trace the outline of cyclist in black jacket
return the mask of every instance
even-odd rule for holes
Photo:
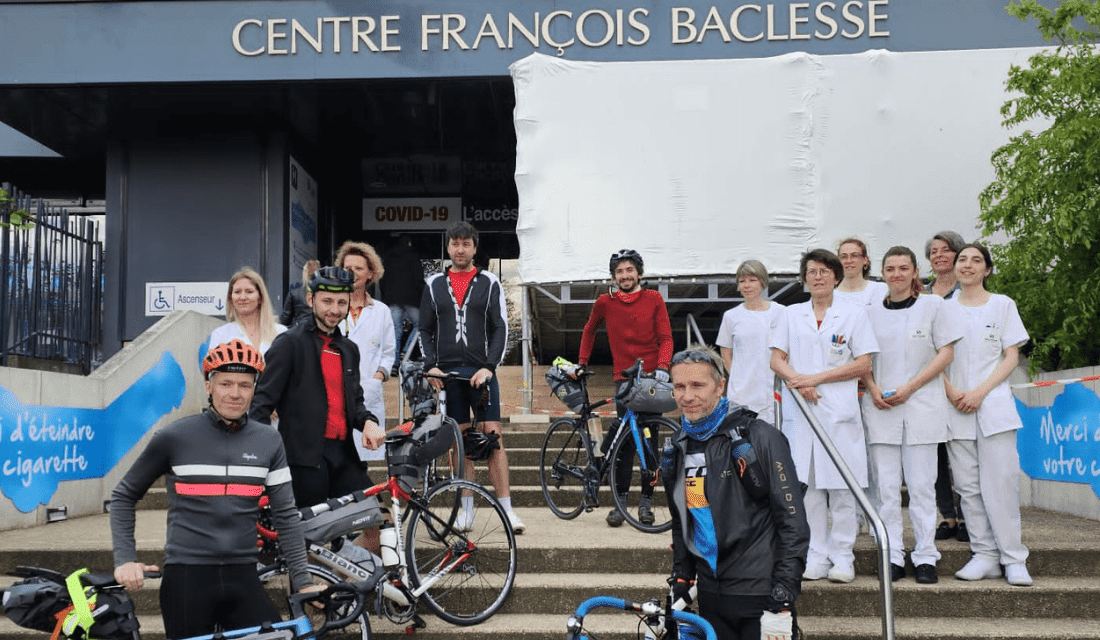
[[[710,348],[696,347],[678,353],[672,358],[671,371],[675,398],[682,413],[682,429],[664,449],[661,473],[671,505],[674,561],[670,583],[675,598],[685,597],[692,582],[698,580],[699,613],[715,627],[719,637],[747,640],[797,638],[792,606],[799,593],[809,542],[809,529],[804,509],[802,493],[785,436],[745,407],[730,404],[725,396],[726,382],[721,357]]]
[[[307,507],[372,485],[351,439],[359,436],[364,447],[373,450],[381,446],[385,436],[375,416],[366,409],[359,374],[359,349],[339,331],[339,324],[347,314],[354,277],[347,270],[326,266],[314,273],[305,298],[313,310],[314,322],[298,324],[277,337],[266,354],[267,372],[259,382],[249,414],[252,419],[268,423],[274,409],[279,417],[278,429],[283,438],[293,478],[294,494],[299,507]]]
[[[444,372],[453,372],[470,379],[470,383],[447,381],[447,412],[465,431],[471,426],[470,410],[479,412],[479,428],[483,434],[467,434],[467,458],[486,460],[491,481],[515,533],[522,533],[526,527],[511,507],[508,460],[501,438],[501,419],[498,384],[494,373],[503,360],[507,339],[507,309],[502,285],[495,275],[473,265],[478,243],[478,231],[467,222],[457,222],[447,229],[447,250],[452,263],[446,271],[430,278],[422,296],[420,315],[421,348],[429,374],[440,375]],[[466,498],[457,524],[461,529],[473,525],[472,498]],[[444,388],[443,380],[429,378],[430,383],[437,389]],[[466,464],[467,476],[473,480],[474,464]]]

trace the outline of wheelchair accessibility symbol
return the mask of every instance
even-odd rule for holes
[[[149,291],[147,304],[148,304],[147,312],[155,314],[164,314],[169,313],[174,310],[175,304],[175,292],[174,287],[151,287]]]

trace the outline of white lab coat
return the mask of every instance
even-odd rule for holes
[[[761,420],[774,424],[775,418],[773,393],[774,375],[770,367],[771,345],[773,334],[780,325],[786,308],[775,302],[770,302],[768,309],[761,311],[752,311],[740,305],[729,310],[724,313],[716,342],[720,347],[730,348],[732,352],[732,370],[729,374],[727,393],[730,402],[743,405],[756,412]]]
[[[251,341],[246,333],[238,322],[234,321],[225,324],[213,330],[208,340],[208,348],[212,348],[220,344],[229,342],[235,339],[239,339],[252,346],[256,347]],[[266,355],[267,350],[271,347],[271,342],[265,342],[257,347],[261,353],[261,355]],[[276,323],[276,336],[288,330],[284,325]]]
[[[951,320],[951,311],[943,299],[933,295],[920,295],[912,306],[906,309],[888,310],[881,303],[868,307],[868,314],[880,351],[874,358],[873,366],[875,381],[884,391],[894,389],[918,375],[936,355],[940,348],[958,341],[963,335],[958,321]],[[861,398],[864,420],[868,430],[868,444],[912,445],[945,442],[948,438],[948,414],[950,407],[941,378],[937,376],[910,396],[905,403],[886,410],[876,408],[868,392]]]
[[[811,301],[788,307],[780,329],[774,333],[771,347],[787,354],[792,368],[800,374],[814,374],[850,363],[857,357],[878,352],[879,348],[864,309],[835,301],[827,311],[819,329],[816,322]],[[844,381],[819,385],[817,390],[821,397],[817,404],[809,406],[823,426],[861,486],[866,487],[868,478],[866,441],[860,412],[856,378]],[[800,478],[806,480],[812,467],[814,475],[812,486],[818,489],[848,489],[842,477],[792,398],[789,390],[784,390],[783,430],[791,444],[792,456]]]
[[[394,326],[391,312],[388,306],[376,299],[371,299],[369,304],[363,308],[358,318],[353,320],[350,313],[340,326],[345,335],[358,346],[360,353],[360,380],[363,391],[365,407],[378,418],[379,425],[385,428],[386,412],[383,394],[383,381],[374,378],[375,373],[381,370],[388,374],[393,367],[396,349]],[[372,452],[361,445],[362,432],[356,429],[354,442],[362,460],[384,460],[384,446]]]
[[[889,292],[889,288],[886,283],[877,281],[868,281],[863,290],[854,292],[847,292],[838,289],[834,290],[834,302],[840,302],[865,308],[881,304]]]
[[[954,386],[962,391],[970,391],[986,380],[1003,358],[1003,351],[1012,346],[1020,346],[1028,342],[1029,336],[1019,316],[1015,302],[1007,296],[994,293],[984,305],[973,307],[960,304],[957,296],[944,302],[951,310],[953,319],[961,324],[962,340],[956,345],[954,362],[948,367],[948,376]],[[1023,428],[1006,378],[989,393],[975,413],[963,414],[952,407],[948,414],[952,439],[975,440],[978,427],[986,437],[999,433]]]

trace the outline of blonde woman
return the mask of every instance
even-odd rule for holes
[[[209,337],[208,345],[211,349],[220,344],[239,339],[257,348],[264,355],[276,336],[285,331],[286,327],[276,321],[266,286],[262,277],[250,267],[244,267],[231,276],[226,297],[226,324],[215,329]]]
[[[367,289],[383,277],[384,267],[378,254],[371,245],[361,242],[347,241],[338,249],[335,265],[351,271],[355,278],[348,315],[340,325],[340,330],[359,347],[360,355],[360,380],[366,408],[378,418],[379,425],[385,423],[385,408],[382,385],[388,378],[394,363],[396,348],[394,325],[389,307],[369,294]],[[384,458],[384,450],[370,451],[358,446],[360,439],[355,439],[361,458],[365,460],[379,460]]]

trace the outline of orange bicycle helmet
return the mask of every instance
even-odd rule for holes
[[[213,371],[261,374],[264,370],[264,362],[263,357],[257,349],[239,339],[235,339],[227,343],[220,344],[209,351],[203,361],[203,369],[204,377],[208,378]]]

